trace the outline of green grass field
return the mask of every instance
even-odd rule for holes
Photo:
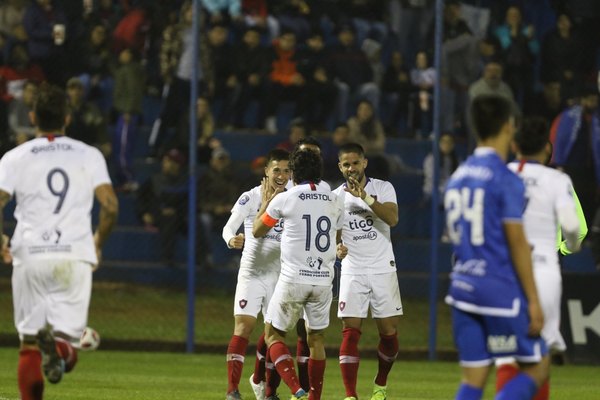
[[[46,384],[45,400],[144,400],[185,399],[212,400],[223,399],[226,388],[226,367],[223,355],[217,355],[100,351],[90,353],[80,353],[80,361],[73,373],[66,375],[58,385]],[[408,362],[398,361],[392,370],[388,384],[388,399],[452,399],[458,383],[459,369],[455,363],[441,362]],[[553,368],[552,400],[596,400],[600,398],[599,367],[564,366]],[[0,348],[0,400],[18,400],[16,377],[17,349],[13,348]],[[328,359],[323,396],[323,400],[342,400],[344,396],[338,365],[335,359]],[[362,360],[359,373],[359,384],[361,399],[368,399],[376,366],[376,360]],[[240,390],[247,400],[254,399],[247,380],[251,373],[254,357],[248,356]],[[289,399],[287,387],[282,384],[280,391],[282,399]],[[484,399],[492,399],[492,378]]]

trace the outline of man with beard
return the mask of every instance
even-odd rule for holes
[[[359,363],[358,343],[361,335],[362,320],[367,317],[369,309],[376,322],[380,337],[378,349],[379,368],[375,379],[372,400],[384,400],[386,396],[386,388],[387,378],[398,352],[397,328],[399,316],[403,314],[394,256],[390,236],[390,228],[398,223],[398,210],[395,190],[390,182],[366,177],[365,172],[368,163],[361,145],[354,143],[349,143],[339,148],[339,168],[346,181],[333,192],[344,199],[344,223],[342,231],[342,244],[338,245],[337,255],[342,261],[338,315],[343,320],[342,343],[340,347],[339,359],[342,377],[346,391],[346,400],[354,400],[358,398],[356,386]]]

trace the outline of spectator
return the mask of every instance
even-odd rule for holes
[[[213,136],[215,127],[213,117],[208,99],[204,97],[197,98],[196,108],[197,148],[197,163],[203,165],[207,165],[211,159],[211,154],[213,150],[221,146],[220,141]],[[189,117],[182,118],[182,122],[179,127],[178,138],[174,145],[179,148],[189,150]]]
[[[271,2],[272,6],[272,13],[277,19],[280,25],[281,31],[288,31],[293,32],[296,38],[302,43],[307,38],[310,33],[310,19],[311,9],[307,2],[303,0],[282,0],[284,1]]]
[[[363,147],[365,155],[369,160],[369,165],[370,175],[379,179],[385,179],[389,178],[390,168],[387,160],[384,154],[386,138],[382,124],[376,116],[373,106],[366,100],[361,100],[358,105],[356,115],[350,118],[347,122],[349,131],[350,141],[360,144]]]
[[[583,42],[577,33],[572,30],[572,22],[569,16],[565,14],[562,14],[557,17],[556,29],[546,34],[543,39],[541,53],[541,78],[542,82],[547,82],[558,78],[563,88],[573,88],[576,82],[581,81],[584,73],[584,60],[582,54],[584,53]]]
[[[265,100],[265,114],[266,112],[265,128],[269,133],[277,133],[276,119],[275,115],[280,104],[285,101],[289,101],[295,103],[295,116],[299,115],[300,110],[298,106],[305,95],[305,78],[299,73],[297,62],[298,62],[296,46],[296,35],[290,31],[284,31],[276,41],[274,41],[272,49],[272,59],[268,93],[269,93]]]
[[[412,94],[411,99],[413,113],[411,127],[417,132],[419,137],[423,138],[428,136],[432,132],[433,117],[432,119],[433,91],[434,85],[436,84],[437,78],[435,69],[429,63],[426,51],[419,51],[416,56],[415,67],[411,69],[410,74],[411,83],[415,88],[415,92]]]
[[[536,93],[534,99],[529,106],[525,109],[524,114],[529,115],[536,115],[545,119],[549,127],[554,120],[563,109],[562,89],[561,84],[558,80],[549,80],[543,83],[543,87],[541,93]]]
[[[242,0],[242,13],[246,27],[255,28],[261,31],[268,31],[269,35],[269,38],[273,39],[279,36],[279,23],[275,17],[270,15],[268,9],[266,0]],[[260,172],[264,174],[264,170]]]
[[[382,86],[382,90],[386,98],[386,102],[390,107],[389,119],[386,124],[388,128],[388,132],[393,132],[393,136],[398,131],[400,121],[406,122],[408,114],[408,106],[411,87],[408,68],[404,64],[404,59],[401,52],[396,51],[391,54],[391,61],[383,77]]]
[[[26,81],[23,87],[22,97],[14,99],[9,103],[8,119],[8,123],[11,135],[11,140],[15,145],[19,145],[34,137],[35,135],[35,127],[31,121],[30,114],[33,110],[38,88],[36,81]]]
[[[144,93],[144,70],[133,50],[126,49],[119,52],[119,65],[115,72],[115,82],[113,104],[117,117],[113,147],[117,164],[116,183],[122,185],[122,189],[126,191],[133,191],[138,188],[138,184],[134,179],[132,166],[135,141],[142,112],[142,101]]]
[[[106,115],[110,109],[112,102],[112,94],[114,83],[112,76],[112,71],[114,67],[108,39],[107,28],[102,24],[96,24],[91,29],[89,36],[83,47],[83,54],[81,58],[81,73],[79,77],[83,85],[86,98],[95,102],[101,111]]]
[[[270,59],[266,49],[260,46],[260,32],[255,28],[248,28],[244,34],[241,43],[239,43],[234,52],[235,60],[233,66],[235,70],[237,86],[237,96],[233,101],[233,113],[232,122],[235,127],[244,127],[244,116],[249,106],[251,101],[256,101],[261,107],[263,92],[270,66]]]
[[[190,1],[185,1],[181,7],[180,22],[167,26],[163,32],[160,50],[160,71],[164,83],[163,94],[163,103],[159,118],[154,122],[149,140],[150,151],[149,158],[155,157],[169,133],[173,133],[168,131],[176,127],[180,119],[181,104],[187,104],[190,94],[190,83],[193,72],[193,52],[192,41],[194,34],[192,27],[193,8]],[[200,93],[206,92],[210,93],[214,88],[209,51],[205,35],[200,34],[199,64],[200,68],[196,71],[199,84]]]
[[[441,117],[441,126],[444,131],[453,132],[463,126],[464,111],[466,107],[468,86],[477,78],[478,70],[478,40],[472,33],[466,22],[461,16],[461,2],[454,0],[445,2],[443,26],[442,68],[439,72],[441,87],[442,109],[446,110]],[[433,31],[432,29],[430,43],[433,43]]]
[[[23,22],[28,38],[28,52],[33,62],[40,65],[48,81],[57,85],[63,87],[66,81],[67,71],[67,60],[65,56],[65,41],[69,39],[69,28],[66,24],[66,17],[63,11],[54,5],[54,0],[34,0],[27,8],[23,18]]]
[[[299,52],[299,63],[298,68],[307,83],[306,86],[306,95],[302,107],[303,113],[303,117],[306,121],[309,129],[324,130],[327,120],[332,114],[335,106],[335,102],[337,95],[337,87],[329,75],[326,69],[326,62],[328,57],[322,33],[320,31],[315,30],[310,35],[306,42],[306,46],[304,50]]]
[[[536,57],[539,52],[539,44],[535,38],[535,33],[533,25],[529,25],[525,26],[522,21],[522,17],[521,10],[516,6],[512,6],[507,9],[505,23],[496,28],[495,33],[501,43],[504,52],[505,68],[505,79],[515,95],[517,103],[521,106],[531,100],[533,91],[534,75],[533,76]]]
[[[457,168],[460,162],[457,154],[455,150],[455,145],[453,136],[448,133],[443,133],[439,140],[439,172],[438,191],[439,195],[438,199],[441,206],[443,202],[443,194],[448,180],[452,174]],[[424,202],[430,203],[433,192],[433,186],[434,162],[433,153],[429,153],[423,161],[423,171],[424,175],[423,190]]]
[[[355,43],[355,36],[353,28],[349,25],[343,25],[339,28],[338,35],[339,44],[332,47],[328,62],[331,73],[338,86],[338,121],[345,121],[347,117],[347,111],[350,100],[355,101],[363,98],[367,99],[375,111],[378,111],[380,91],[376,84],[373,81],[373,73],[370,63],[366,56]]]
[[[597,194],[600,187],[600,117],[598,111],[598,92],[596,86],[587,86],[583,88],[580,104],[569,107],[558,116],[551,127],[551,140],[554,146],[553,151],[552,162],[571,177],[575,191],[578,196],[587,221],[593,221],[595,211],[599,205]]]
[[[229,33],[228,28],[222,24],[214,24],[208,31],[208,42],[210,54],[211,66],[214,76],[214,84],[213,101],[221,103],[216,112],[216,119],[219,126],[225,125],[226,121],[231,114],[233,98],[237,85],[237,77],[235,74],[235,64],[232,62],[234,55],[232,46],[227,42]]]
[[[136,204],[140,218],[145,226],[150,230],[158,228],[161,251],[161,261],[170,267],[174,266],[176,238],[181,234],[185,234],[185,226],[188,192],[188,181],[185,171],[186,158],[178,149],[171,149],[162,157],[161,170],[142,184],[137,194]]]
[[[68,99],[69,109],[70,121],[65,130],[66,135],[98,148],[106,159],[111,155],[112,147],[107,132],[107,126],[105,118],[97,106],[90,102],[85,100],[84,93],[84,86],[79,78],[73,77],[67,82],[66,91]]]
[[[208,170],[200,178],[198,184],[199,191],[198,196],[198,202],[203,220],[210,223],[206,224],[211,228],[211,232],[221,232],[222,229],[230,214],[231,206],[237,198],[239,190],[239,185],[235,177],[236,175],[231,161],[229,152],[224,147],[219,147],[213,150]]]
[[[217,24],[228,23],[232,21],[239,22],[242,20],[241,9],[241,0],[202,0],[202,5],[208,13],[209,21],[212,24]]]
[[[0,67],[0,96],[4,102],[8,102],[14,98],[20,98],[22,95],[24,83],[30,80],[39,84],[46,79],[43,71],[38,65],[31,63],[24,44],[16,43],[11,48],[8,64]]]
[[[117,3],[112,0],[99,0],[94,2],[94,8],[88,18],[89,21],[96,21],[96,23],[101,24],[106,27],[108,32],[113,32],[118,23],[122,17],[122,10]]]
[[[504,98],[510,101],[514,108],[515,112],[517,112],[517,108],[514,99],[512,90],[502,79],[503,67],[497,62],[492,60],[486,64],[481,78],[471,84],[468,91],[469,99],[469,105],[467,108],[467,116],[466,120],[469,122],[468,130],[471,134],[468,138],[474,139],[474,133],[470,124],[471,119],[468,113],[471,108],[470,105],[476,97],[483,95],[496,95]]]
[[[277,144],[276,148],[282,149],[287,151],[291,153],[294,149],[297,143],[308,136],[305,123],[302,119],[295,119],[290,122],[289,129],[288,139],[278,144]]]
[[[8,0],[0,4],[0,34],[6,35],[5,37],[21,42],[27,41],[27,34],[23,25],[23,19],[27,2],[24,0]]]

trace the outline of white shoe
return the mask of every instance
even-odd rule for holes
[[[258,384],[253,383],[253,378],[254,374],[252,374],[249,379],[249,382],[252,388],[254,393],[257,400],[264,400],[265,398],[265,383],[266,382],[262,381]]]

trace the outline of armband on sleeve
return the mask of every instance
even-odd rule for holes
[[[261,217],[261,222],[262,220],[263,224],[271,228],[275,226],[277,224],[278,220],[269,216],[265,211]]]

